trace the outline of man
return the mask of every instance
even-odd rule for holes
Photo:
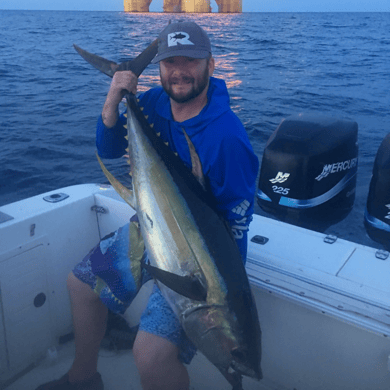
[[[247,231],[252,215],[258,165],[258,160],[254,153],[242,124],[230,108],[228,93],[224,81],[212,77],[215,63],[211,55],[210,41],[205,31],[193,22],[170,23],[160,34],[158,53],[153,62],[159,62],[162,88],[154,88],[140,95],[139,103],[148,119],[161,136],[197,176],[204,174],[206,183],[214,194],[219,209],[230,224],[244,262],[246,258]],[[118,313],[123,313],[137,294],[127,254],[129,247],[134,253],[139,242],[136,224],[130,223],[105,239],[87,255],[68,277],[68,287],[70,292],[75,332],[76,356],[70,371],[59,380],[41,386],[36,390],[88,390],[103,389],[102,379],[97,372],[98,347],[104,335],[108,309]],[[134,356],[144,390],[159,389],[179,390],[189,389],[189,376],[183,363],[189,364],[196,351],[184,333],[178,320],[155,285],[146,310],[141,318],[139,329],[133,348]],[[138,78],[130,71],[115,72],[97,127],[97,146],[99,155],[104,158],[119,158],[125,154],[126,140],[125,118],[118,113],[118,105],[127,92],[136,93]],[[192,141],[200,161],[192,162],[183,129]],[[151,279],[144,270],[143,281]],[[128,242],[129,228],[134,238]]]

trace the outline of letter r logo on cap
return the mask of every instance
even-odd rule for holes
[[[189,40],[189,34],[188,34],[185,32],[172,32],[174,33],[169,33],[167,37],[168,39],[168,47],[175,46],[179,45],[177,44],[184,45],[194,45],[194,43]]]

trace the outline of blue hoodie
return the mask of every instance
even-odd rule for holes
[[[209,183],[212,192],[216,199],[218,209],[230,224],[244,261],[246,260],[247,238],[247,230],[253,214],[256,181],[259,165],[257,157],[254,153],[243,125],[230,108],[230,100],[224,80],[211,77],[207,95],[208,103],[199,114],[195,117],[180,123],[175,121],[172,116],[169,97],[161,87],[154,88],[140,95],[139,105],[144,108],[143,113],[148,116],[149,123],[153,123],[156,131],[161,132],[162,139],[168,142],[172,150],[178,153],[183,162],[190,168],[192,167],[188,145],[184,135],[183,128],[190,138],[199,156],[203,172]],[[122,114],[116,125],[109,130],[105,127],[100,116],[97,127],[97,147],[99,155],[103,158],[118,158],[126,153],[127,143],[124,137],[128,132],[123,126],[126,122],[126,118]]]

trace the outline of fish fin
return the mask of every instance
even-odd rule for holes
[[[193,300],[200,301],[205,301],[207,297],[207,291],[199,280],[199,279],[194,276],[181,276],[161,269],[150,265],[150,264],[143,263],[143,267],[156,279],[169,288],[179,294]]]
[[[136,215],[131,218],[129,226],[129,248],[128,255],[130,262],[130,269],[134,279],[136,286],[137,290],[141,289],[142,279],[142,268],[144,252],[145,249],[144,242],[139,226],[138,217]]]
[[[142,52],[134,59],[120,64],[117,64],[104,58],[88,52],[75,44],[73,45],[76,51],[89,63],[97,69],[109,76],[112,77],[116,71],[130,70],[138,77],[149,64],[157,53],[158,45],[158,40],[156,39]]]
[[[118,70],[119,65],[112,61],[108,60],[104,58],[91,53],[81,48],[75,44],[73,44],[74,47],[77,52],[90,64],[94,67],[99,70],[103,73],[111,77],[113,77],[114,73]]]
[[[96,152],[96,154],[97,158],[102,170],[109,181],[118,193],[125,201],[127,203],[136,211],[133,191],[128,189],[122,184],[109,172],[100,158]]]
[[[123,63],[119,64],[118,70],[120,71],[127,70],[131,70],[138,78],[144,70],[150,63],[156,55],[158,50],[158,39],[156,39],[134,59]]]
[[[182,129],[188,145],[191,159],[192,167],[192,172],[193,174],[204,189],[206,188],[204,175],[203,172],[201,161],[191,140],[187,134],[183,127],[183,129]]]

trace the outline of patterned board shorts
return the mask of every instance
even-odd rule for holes
[[[136,296],[141,286],[152,278],[143,268],[141,272],[141,283],[138,287],[132,274],[128,254],[130,245],[137,245],[137,241],[129,243],[129,227],[137,226],[136,219],[132,218],[130,222],[115,232],[107,236],[95,247],[85,257],[73,270],[74,275],[83,282],[89,285],[111,311],[118,314],[123,314]],[[179,359],[184,363],[189,364],[196,353],[196,348],[185,334],[178,319],[162,295],[158,287],[154,285],[148,304],[140,319],[139,329],[166,339],[178,347],[179,351]]]

